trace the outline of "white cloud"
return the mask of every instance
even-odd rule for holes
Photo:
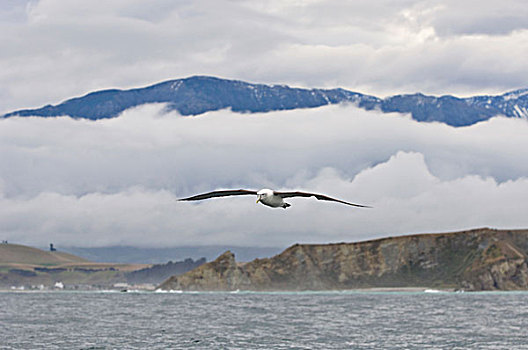
[[[296,242],[348,241],[396,234],[452,230],[482,226],[526,227],[528,175],[528,123],[524,120],[497,118],[462,129],[439,124],[420,124],[404,116],[366,112],[350,106],[330,106],[316,109],[245,115],[220,110],[197,117],[184,118],[175,113],[161,113],[162,106],[145,106],[125,112],[117,119],[94,121],[68,119],[12,118],[0,121],[0,236],[11,241],[34,244],[108,245],[121,243],[158,246],[193,244],[286,245]],[[152,82],[198,74],[207,74],[252,81],[314,87],[341,87],[380,95],[409,92],[472,94],[480,92],[493,93],[526,86],[528,45],[528,5],[522,0],[490,1],[381,0],[377,1],[157,1],[155,6],[140,0],[116,0],[102,2],[43,0],[0,3],[0,113],[27,107],[36,107],[102,88],[143,86]],[[376,207],[367,211],[308,199],[292,199],[293,207],[285,211],[265,208],[244,197],[208,201],[198,204],[175,202],[176,198],[211,189],[241,187],[313,190]]]
[[[364,111],[351,106],[332,106],[310,109],[258,114],[238,114],[226,110],[208,113],[201,116],[184,118],[175,113],[163,114],[163,105],[151,105],[125,111],[120,118],[93,121],[65,118],[9,118],[1,121],[0,173],[4,181],[4,191],[7,196],[31,196],[43,191],[80,195],[91,192],[115,192],[137,185],[157,189],[162,188],[184,194],[214,186],[232,186],[268,184],[287,185],[292,177],[311,177],[321,168],[332,167],[353,176],[366,167],[385,161],[400,150],[423,153],[432,172],[444,180],[471,174],[492,176],[500,181],[518,178],[528,173],[528,164],[524,150],[528,125],[525,120],[497,118],[470,127],[454,128],[441,124],[425,124],[416,122],[405,116]]]
[[[484,226],[503,227],[526,227],[528,205],[524,197],[528,189],[527,121],[518,119],[496,118],[469,127],[455,128],[436,123],[419,123],[406,116],[363,111],[352,106],[329,106],[313,109],[256,114],[238,114],[227,110],[212,112],[196,117],[182,117],[175,113],[162,113],[163,105],[151,105],[125,111],[119,118],[95,121],[60,118],[11,118],[0,121],[0,221],[2,239],[34,244],[48,243],[84,245],[134,244],[155,246],[213,244],[274,246],[302,242],[350,241],[388,235],[451,230]],[[198,203],[176,202],[177,198],[219,188],[258,188],[263,187],[316,191],[354,202],[373,205],[374,209],[358,209],[311,199],[291,199],[292,207],[286,210],[274,210],[258,205],[249,197],[217,199]]]
[[[335,0],[302,2],[206,1],[157,1],[155,5],[141,1],[112,0],[98,3],[75,0],[68,1],[43,0],[27,2],[25,14],[20,4],[0,8],[0,17],[9,19],[0,23],[0,87],[0,112],[54,103],[98,89],[117,87],[124,88],[148,85],[153,82],[199,74],[207,74],[256,82],[279,83],[312,87],[343,87],[362,92],[384,95],[407,92],[470,94],[479,93],[497,93],[526,86],[527,68],[523,61],[528,53],[528,28],[525,20],[528,6],[524,1],[432,1],[424,0],[390,1],[385,0],[344,2]]]
[[[400,152],[386,162],[362,172],[353,180],[345,179],[332,169],[326,169],[299,186],[372,204],[373,209],[357,209],[336,204],[304,199],[291,199],[292,207],[286,210],[273,210],[254,203],[253,198],[243,197],[207,201],[196,204],[176,201],[177,196],[164,190],[152,191],[141,188],[133,188],[114,194],[91,193],[80,197],[47,192],[29,199],[2,198],[0,220],[4,229],[3,235],[11,241],[44,245],[51,241],[63,245],[97,246],[122,244],[144,246],[168,246],[214,244],[269,246],[285,246],[298,242],[354,241],[376,237],[421,232],[438,232],[486,226],[508,228],[526,227],[528,221],[525,214],[528,209],[525,194],[528,190],[528,179],[524,178],[499,184],[491,178],[470,176],[444,181],[430,174],[421,154]]]
[[[506,0],[499,3],[491,1],[460,1],[450,0],[441,2],[442,5],[438,7],[432,17],[430,12],[425,14],[423,19],[431,21],[437,33],[444,36],[467,35],[492,35],[503,36],[518,30],[526,30],[528,26],[526,19],[528,15],[528,8],[525,1],[521,0]]]

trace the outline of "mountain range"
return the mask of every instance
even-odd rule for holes
[[[150,103],[165,103],[168,111],[174,110],[185,116],[202,114],[206,112],[228,108],[236,112],[245,113],[265,112],[303,108],[312,108],[330,104],[349,103],[366,110],[377,110],[387,113],[395,112],[410,114],[414,120],[425,122],[440,122],[457,127],[471,125],[498,115],[515,118],[528,118],[528,89],[522,89],[495,96],[484,95],[463,98],[447,95],[438,97],[424,95],[420,93],[399,95],[381,98],[339,88],[333,89],[312,89],[294,88],[283,85],[273,85],[255,84],[234,80],[229,80],[206,76],[195,76],[187,78],[167,81],[141,88],[122,90],[114,89],[91,92],[84,96],[70,99],[56,105],[47,105],[41,108],[17,110],[3,115],[4,118],[15,116],[36,116],[45,117],[68,116],[75,118],[84,118],[93,120],[116,117],[126,109]]]

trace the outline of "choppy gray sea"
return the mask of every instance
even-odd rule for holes
[[[0,349],[495,349],[528,349],[528,293],[434,293],[412,292],[250,293],[166,293],[36,292],[0,293]]]

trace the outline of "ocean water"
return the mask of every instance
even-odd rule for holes
[[[250,293],[123,293],[78,292],[2,292],[0,296],[0,349],[495,349],[528,349],[528,293],[434,293],[412,292]]]

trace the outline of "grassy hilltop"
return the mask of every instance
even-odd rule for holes
[[[14,286],[53,286],[56,282],[79,287],[108,287],[118,283],[127,282],[126,273],[142,269],[151,266],[143,264],[129,264],[95,263],[74,255],[57,251],[47,251],[27,246],[15,244],[0,244],[0,287],[7,288]]]
[[[27,246],[15,244],[0,244],[0,266],[9,266],[22,265],[33,266],[31,265],[40,266],[54,266],[66,264],[87,263],[89,261],[80,257],[70,254],[57,251],[47,251]]]
[[[188,258],[183,261],[170,261],[165,264],[137,264],[93,262],[72,254],[56,251],[46,251],[31,247],[15,244],[0,244],[0,289],[8,289],[12,287],[43,288],[53,287],[59,281],[68,289],[105,289],[112,288],[117,284],[130,284],[137,288],[150,288],[171,276],[184,273],[205,263],[205,258],[195,260]]]

